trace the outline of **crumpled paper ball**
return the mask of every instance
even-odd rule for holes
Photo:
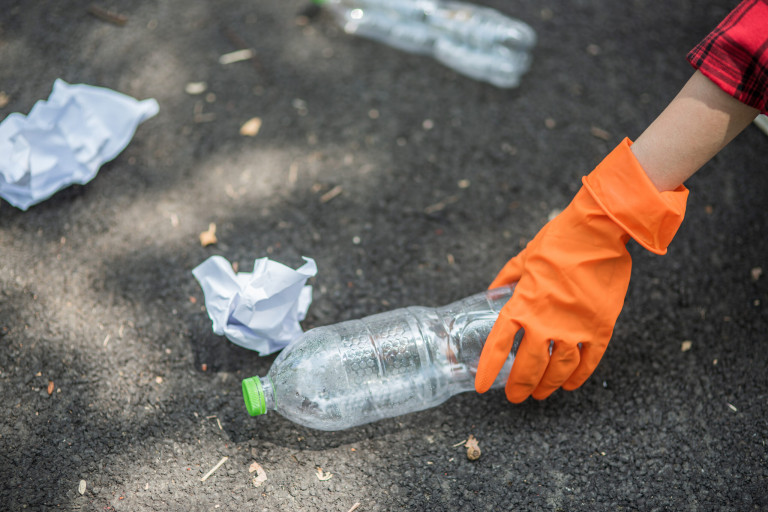
[[[13,112],[0,123],[0,196],[14,206],[24,210],[48,198],[58,191],[73,184],[85,184],[94,178],[102,165],[116,157],[130,142],[139,124],[157,114],[159,107],[154,98],[141,101],[112,90],[83,84],[71,85],[58,78],[47,101],[38,101],[27,116]]]
[[[213,323],[213,331],[217,334],[226,336],[232,342],[245,348],[257,351],[261,355],[268,355],[280,350],[304,333],[299,322],[304,319],[312,299],[312,287],[304,283],[318,272],[314,259],[303,257],[306,263],[296,270],[268,258],[255,259],[253,272],[234,272],[230,263],[222,256],[212,256],[194,269],[193,274],[203,289],[207,312]]]

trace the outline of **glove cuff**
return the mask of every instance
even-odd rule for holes
[[[654,253],[664,255],[683,220],[689,191],[685,186],[681,185],[673,191],[660,192],[651,181],[630,149],[632,142],[626,137],[590,174],[582,179],[584,187],[607,215],[643,247]]]

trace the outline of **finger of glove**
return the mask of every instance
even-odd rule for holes
[[[579,349],[577,345],[555,342],[549,363],[540,382],[531,395],[538,400],[542,400],[546,398],[563,385],[578,367],[581,358]]]
[[[520,403],[527,399],[540,382],[546,370],[549,360],[549,341],[526,332],[516,354],[514,363],[505,388],[507,399],[514,403]]]
[[[477,392],[482,393],[486,392],[493,384],[501,369],[504,365],[511,351],[516,333],[521,329],[519,324],[507,318],[502,314],[495,323],[490,333],[487,338],[479,360],[475,380],[475,387]]]
[[[583,343],[581,350],[581,359],[579,364],[573,373],[562,385],[563,389],[571,391],[581,386],[589,377],[592,374],[599,363],[607,347],[607,343]]]
[[[525,249],[515,257],[509,260],[499,272],[489,287],[490,289],[516,282],[520,280],[525,265],[526,257],[526,251]]]

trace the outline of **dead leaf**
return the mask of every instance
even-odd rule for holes
[[[755,281],[759,280],[762,275],[763,271],[764,270],[760,267],[755,267],[751,269],[751,276],[753,281]]]
[[[53,381],[49,381],[47,388],[47,392],[49,396],[53,393],[55,386]]]
[[[4,107],[9,103],[10,99],[8,95],[4,92],[0,90],[0,108]]]
[[[262,123],[261,118],[257,117],[253,117],[242,125],[240,129],[240,134],[244,136],[254,136],[258,134],[260,130]]]
[[[317,476],[320,481],[326,481],[332,478],[333,474],[329,473],[324,473],[322,469],[323,468],[318,467],[316,471],[317,471]]]
[[[481,456],[481,452],[478,441],[473,435],[470,435],[465,445],[467,449],[467,458],[470,460],[477,460]]]
[[[210,223],[207,231],[202,232],[199,236],[201,245],[205,247],[209,245],[216,244],[218,240],[217,239],[215,234],[216,232],[216,227],[215,223]]]
[[[265,471],[261,465],[254,461],[249,468],[249,472],[252,473],[256,472],[256,476],[252,479],[254,486],[259,487],[263,482],[267,480],[267,476]]]
[[[684,352],[689,351],[692,347],[692,341],[688,340],[686,340],[681,343],[681,351]]]

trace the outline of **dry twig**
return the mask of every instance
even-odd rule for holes
[[[610,133],[605,130],[595,126],[591,126],[590,131],[591,135],[597,138],[601,139],[605,141],[609,141],[611,137]]]
[[[216,470],[228,460],[228,456],[224,456],[212,469],[201,478],[201,482],[205,482]]]
[[[443,210],[449,205],[458,201],[459,197],[454,195],[455,196],[450,196],[443,200],[429,206],[424,209],[424,213],[429,214],[435,213]]]
[[[224,54],[219,57],[219,64],[225,65],[246,60],[252,59],[255,55],[253,49],[247,48]]]
[[[105,9],[96,5],[92,5],[88,7],[88,12],[92,15],[102,20],[113,24],[119,26],[123,26],[127,23],[128,17]]]
[[[343,188],[339,185],[337,185],[327,192],[320,197],[320,202],[325,203],[331,200],[339,195],[343,192]]]

